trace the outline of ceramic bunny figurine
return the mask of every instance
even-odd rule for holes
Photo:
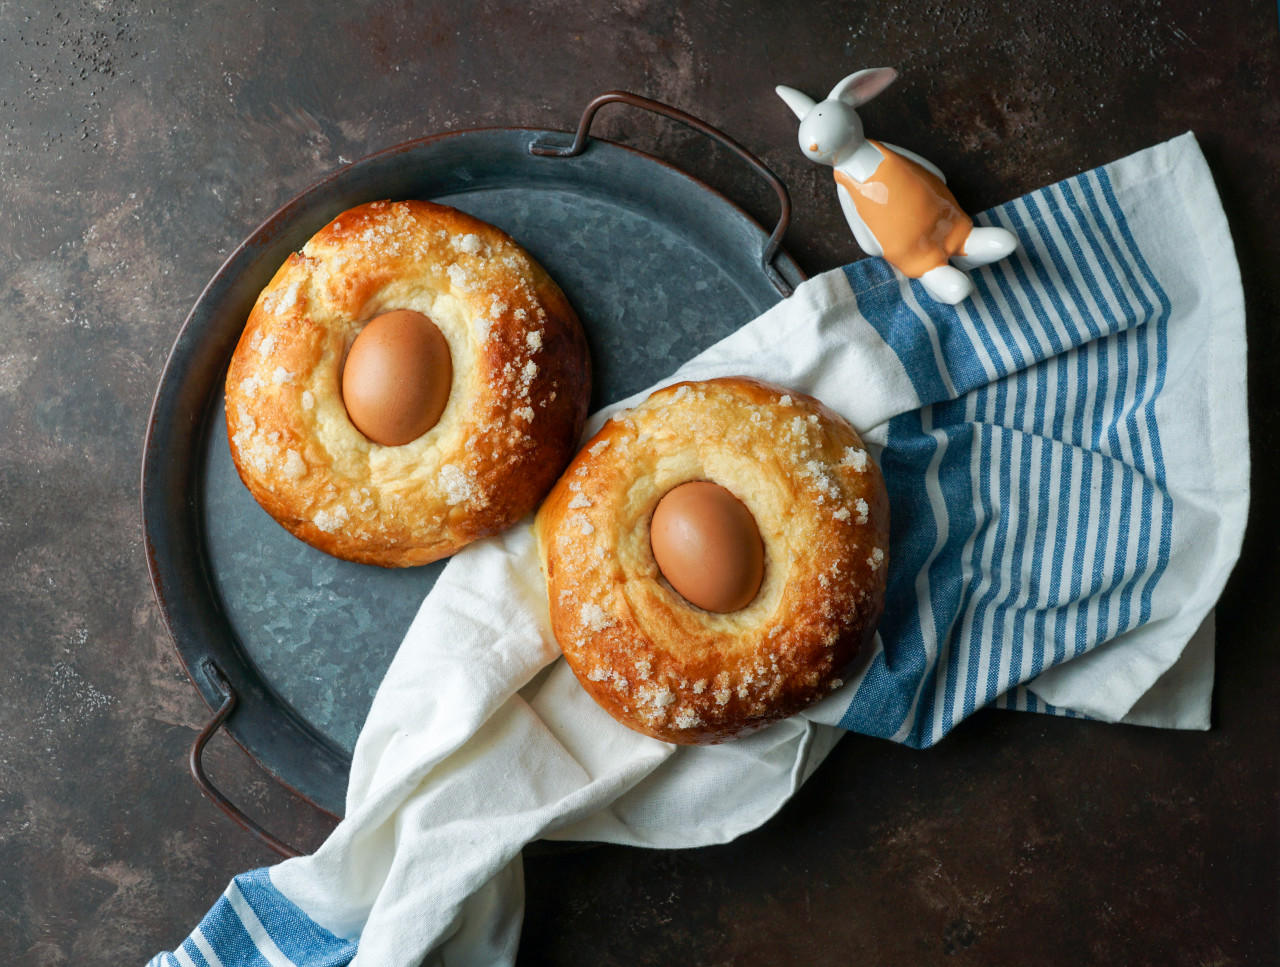
[[[862,70],[842,79],[820,104],[796,89],[778,85],[776,91],[800,119],[799,144],[810,159],[833,167],[842,209],[860,247],[870,255],[881,255],[905,276],[919,279],[935,300],[955,305],[970,295],[973,286],[966,270],[1000,260],[1016,250],[1016,236],[1001,227],[975,227],[946,186],[942,172],[919,155],[896,146],[866,139],[856,108],[879,94],[898,77],[892,67]]]

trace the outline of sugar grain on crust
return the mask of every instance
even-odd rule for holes
[[[455,248],[464,253],[474,255],[479,254],[482,250],[484,246],[480,238],[475,234],[469,233],[454,239],[454,244]]]
[[[638,700],[640,704],[654,710],[664,709],[676,701],[676,696],[669,688],[663,685],[647,684],[638,691]]]
[[[286,450],[283,468],[283,474],[287,479],[294,480],[299,479],[307,473],[307,464],[298,451],[291,448]]]
[[[824,466],[818,460],[809,460],[805,466],[805,475],[811,478],[822,493],[828,496],[836,496],[838,492],[831,479],[828,475]]]
[[[850,447],[845,449],[843,458],[840,466],[852,468],[855,472],[861,473],[865,471],[867,463],[867,455],[866,450]]]
[[[321,510],[313,519],[314,526],[327,533],[333,533],[349,519],[349,514],[346,507],[340,504],[330,509]]]
[[[300,283],[299,281],[295,281],[289,287],[278,299],[272,311],[276,316],[283,315],[297,303]]]
[[[470,277],[463,267],[455,263],[450,265],[446,271],[451,283],[458,288],[470,288]]]
[[[695,728],[700,726],[704,723],[696,711],[686,708],[682,708],[676,712],[672,720],[675,727],[680,729]]]
[[[469,475],[460,468],[454,465],[444,465],[439,472],[439,480],[447,501],[451,505],[458,505],[470,499],[475,493],[474,475]]]
[[[601,606],[593,602],[588,602],[582,606],[580,613],[582,623],[593,633],[597,633],[612,625],[612,621]]]

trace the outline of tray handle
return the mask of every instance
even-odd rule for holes
[[[281,856],[287,858],[301,855],[300,851],[281,840],[249,817],[216,788],[208,778],[203,768],[202,754],[209,741],[235,709],[238,699],[237,694],[217,665],[210,658],[204,658],[199,665],[206,676],[224,696],[222,703],[194,740],[189,756],[189,766],[192,777],[200,791],[237,825],[254,836],[258,841]]]
[[[667,104],[626,91],[615,90],[598,95],[586,107],[582,115],[572,144],[565,146],[536,141],[529,146],[530,153],[537,156],[554,157],[572,157],[581,153],[585,147],[590,127],[595,116],[601,107],[611,103],[622,103],[658,114],[680,122],[715,140],[742,159],[767,181],[777,195],[780,206],[778,221],[761,254],[761,268],[775,288],[785,298],[792,294],[793,288],[772,263],[790,222],[791,202],[787,188],[774,172],[757,157],[733,138],[706,122]]]

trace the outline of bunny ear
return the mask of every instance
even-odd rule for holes
[[[815,105],[815,101],[804,93],[789,87],[780,85],[775,88],[776,93],[780,96],[801,121]]]
[[[898,73],[892,68],[875,68],[860,71],[850,75],[839,82],[831,91],[829,99],[841,101],[855,108],[869,101],[880,93],[897,79]]]

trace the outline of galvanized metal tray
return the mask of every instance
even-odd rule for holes
[[[531,252],[560,284],[582,320],[593,358],[593,408],[643,389],[785,296],[804,275],[779,246],[790,211],[785,188],[765,166],[726,136],[676,109],[623,92],[610,92],[589,104],[572,144],[565,133],[520,129],[473,130],[411,141],[341,169],[289,201],[237,248],[201,294],[176,339],[155,396],[143,457],[142,492],[145,541],[155,595],[186,671],[215,714],[192,750],[192,772],[202,789],[235,820],[282,854],[293,851],[242,814],[205,779],[199,758],[205,742],[220,726],[279,781],[336,817],[342,813],[352,748],[380,680],[413,616],[445,563],[393,571],[339,561],[295,540],[259,507],[238,479],[227,445],[222,386],[230,357],[254,300],[283,260],[335,215],[354,205],[382,198],[426,198],[456,207],[504,229]],[[653,110],[701,129],[740,155],[774,185],[783,213],[771,235],[723,196],[666,163],[625,146],[586,137],[595,111],[614,100]]]

